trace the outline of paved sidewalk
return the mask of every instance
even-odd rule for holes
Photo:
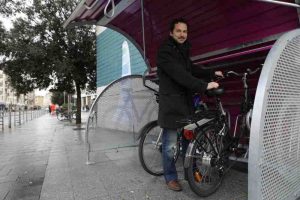
[[[175,192],[167,190],[162,177],[154,177],[143,171],[138,161],[138,156],[136,147],[132,148],[125,148],[99,151],[93,155],[93,160],[98,161],[92,165],[86,165],[86,153],[84,139],[84,134],[85,130],[75,126],[67,122],[60,122],[53,116],[45,115],[41,117],[13,129],[0,134],[0,199],[51,200],[119,200],[123,199],[129,200],[133,199],[140,200],[159,199],[163,200],[168,199],[178,199],[192,200],[196,199],[217,200],[242,200],[247,199],[247,175],[241,172],[233,171],[227,174],[223,183],[218,191],[208,198],[201,198],[195,195],[190,189],[186,181],[181,180],[184,190],[181,192]],[[182,179],[182,171],[178,174]],[[86,113],[83,113],[83,117],[86,118]]]

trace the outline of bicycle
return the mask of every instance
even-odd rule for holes
[[[241,145],[244,136],[248,134],[250,128],[253,103],[249,95],[247,80],[247,76],[255,73],[260,69],[258,68],[252,72],[249,68],[245,73],[239,73],[232,71],[225,73],[226,78],[231,75],[242,77],[244,92],[240,113],[237,117],[233,137],[229,136],[230,126],[230,114],[224,110],[220,97],[225,91],[221,88],[215,89],[207,92],[207,96],[215,98],[216,110],[203,110],[192,117],[182,120],[183,123],[188,124],[183,129],[183,134],[186,139],[190,141],[184,160],[184,168],[187,180],[191,188],[197,195],[205,197],[210,195],[218,189],[226,173],[233,165],[229,166],[229,156],[234,153],[237,158],[242,156],[247,157],[248,153],[247,147]],[[144,126],[141,130],[141,139],[139,145],[139,155],[142,166],[148,173],[158,176],[163,174],[162,163],[153,166],[146,162],[150,153],[144,150],[146,146],[150,146],[154,151],[156,156],[150,159],[152,163],[156,157],[161,160],[161,140],[162,130],[157,126],[157,121],[153,121]],[[180,151],[180,142],[179,140],[174,148],[174,158],[177,159]],[[240,132],[237,136],[236,131],[239,125]],[[242,119],[240,123],[238,121],[239,117]]]
[[[71,112],[63,111],[56,111],[57,117],[58,120],[61,121],[67,120],[72,121],[72,119],[76,119],[76,112],[72,111]]]
[[[233,155],[237,159],[241,157],[248,159],[248,146],[242,144],[250,131],[251,117],[253,103],[250,97],[247,82],[247,76],[255,74],[260,69],[258,68],[253,71],[248,69],[243,73],[239,73],[232,71],[227,72],[226,76],[234,75],[242,78],[244,93],[241,103],[241,110],[235,122],[235,128],[233,136],[229,135],[230,127],[230,122],[229,113],[224,110],[220,97],[224,92],[222,88],[210,91],[209,90],[207,95],[215,98],[216,108],[215,117],[211,118],[204,114],[203,118],[199,121],[193,120],[191,124],[184,127],[184,134],[189,136],[190,142],[187,152],[185,156],[184,167],[186,171],[188,182],[193,191],[200,196],[208,196],[215,192],[220,186],[224,176],[235,163],[235,162],[229,165],[229,157]],[[202,119],[210,119],[209,122],[200,124]],[[237,127],[239,127],[239,134],[236,133]],[[238,118],[242,119],[239,124]]]

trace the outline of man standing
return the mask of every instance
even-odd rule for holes
[[[210,79],[213,75],[224,76],[220,70],[213,73],[209,70],[204,70],[197,66],[193,65],[189,57],[189,49],[190,45],[187,40],[188,28],[188,24],[184,19],[180,18],[181,19],[174,19],[170,25],[170,37],[160,46],[157,57],[157,62],[159,81],[159,105],[158,124],[163,128],[162,145],[162,150],[164,174],[166,182],[168,188],[175,191],[181,191],[182,189],[178,181],[177,173],[173,156],[174,150],[171,148],[175,146],[177,139],[177,129],[182,128],[183,124],[179,123],[178,121],[194,113],[193,104],[193,93],[198,92],[202,93],[208,89],[218,88],[219,84],[215,82],[208,82],[204,79]],[[188,144],[183,144],[183,152],[185,152]],[[205,78],[200,80],[198,77]]]

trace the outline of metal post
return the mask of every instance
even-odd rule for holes
[[[72,112],[71,111],[71,94],[68,94],[68,113]]]
[[[146,48],[145,37],[145,33],[144,18],[144,2],[145,1],[141,0],[141,10],[142,26],[142,31],[143,47],[143,51],[144,49],[143,54],[144,60],[146,60]]]
[[[297,8],[298,18],[299,23],[300,21],[300,8]],[[295,0],[295,3],[300,4],[300,0]]]
[[[66,98],[65,100],[66,96],[65,98],[66,92],[65,91],[63,92],[64,98],[64,106],[66,102]]]
[[[21,108],[19,106],[19,125],[21,125]]]
[[[14,118],[14,126],[16,126],[16,106],[13,113],[15,114],[13,114]]]
[[[11,103],[9,106],[9,110],[8,121],[8,127],[11,128]]]
[[[270,3],[281,5],[286,6],[298,8],[300,8],[300,5],[294,3],[290,3],[281,1],[271,0],[255,0],[258,1]]]
[[[3,108],[2,113],[2,130],[4,130],[4,112],[5,110]]]

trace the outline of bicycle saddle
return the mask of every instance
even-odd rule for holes
[[[211,97],[216,96],[216,97],[221,96],[224,92],[224,88],[217,88],[215,89],[207,90],[206,93],[207,96]]]

